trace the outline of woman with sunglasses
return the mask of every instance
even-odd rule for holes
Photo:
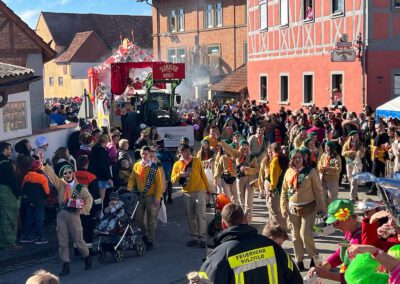
[[[291,150],[290,157],[289,167],[285,174],[282,189],[280,200],[280,206],[283,218],[289,217],[289,222],[291,225],[291,231],[293,240],[295,256],[299,270],[305,270],[303,261],[304,255],[304,245],[308,254],[311,259],[311,266],[314,266],[313,258],[317,253],[314,240],[312,234],[313,224],[314,226],[317,211],[326,212],[325,204],[323,198],[321,184],[317,171],[313,168],[305,164],[303,156],[299,149]]]
[[[93,202],[93,198],[86,187],[78,183],[75,177],[75,173],[72,165],[66,161],[59,165],[60,166],[57,173],[54,172],[53,168],[47,165],[43,153],[39,157],[43,164],[42,171],[49,177],[50,181],[56,189],[58,193],[59,212],[57,214],[57,235],[59,246],[59,253],[62,264],[62,269],[59,275],[64,276],[70,273],[69,242],[69,235],[77,247],[80,253],[85,258],[85,270],[91,269],[92,265],[92,259],[87,246],[83,238],[80,214],[89,215]]]

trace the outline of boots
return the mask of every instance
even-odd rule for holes
[[[69,262],[63,262],[62,269],[60,273],[59,274],[60,277],[67,275],[70,273],[70,269]]]
[[[85,270],[90,270],[92,267],[92,257],[90,254],[86,257],[85,258]]]

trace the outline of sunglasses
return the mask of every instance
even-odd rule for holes
[[[65,171],[63,174],[63,176],[70,175],[72,175],[73,172],[71,171]]]

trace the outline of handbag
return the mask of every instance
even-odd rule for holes
[[[316,201],[313,201],[313,202],[303,205],[292,205],[291,208],[293,212],[293,214],[302,217],[306,217],[310,215],[314,212],[316,211]]]
[[[161,202],[161,204],[160,208],[158,212],[157,219],[161,221],[162,223],[167,224],[167,213],[165,204],[163,199]]]
[[[222,172],[221,177],[225,182],[225,183],[229,184],[233,184],[235,182],[236,178],[237,177],[230,175],[232,174],[227,174],[223,173]]]

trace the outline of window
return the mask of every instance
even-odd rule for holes
[[[53,77],[49,77],[49,86],[54,86],[54,78]]]
[[[287,102],[289,97],[288,80],[288,76],[286,75],[281,75],[280,78],[280,101],[283,102]]]
[[[63,86],[63,77],[58,77],[58,84],[59,86]]]
[[[184,31],[184,10],[182,9],[173,9],[175,10],[171,10],[170,15],[169,24],[170,26],[169,31],[171,32]]]
[[[205,28],[219,27],[223,25],[222,14],[222,4],[220,1],[219,3],[213,4],[207,4],[205,14]]]
[[[339,103],[342,98],[343,94],[343,75],[341,74],[332,74],[331,81],[331,91],[332,95],[331,98],[332,104],[336,104]]]
[[[261,76],[260,79],[260,100],[267,101],[268,98],[267,93],[267,76]]]
[[[400,0],[394,0],[394,8],[400,8]]]
[[[215,6],[215,16],[216,22],[215,20],[215,25],[219,27],[222,26],[222,5],[221,3],[217,3]]]
[[[306,21],[310,21],[314,20],[314,6],[313,4],[314,0],[303,0],[303,20]]]
[[[303,102],[307,104],[313,102],[313,75],[304,75],[304,83],[303,98]]]
[[[331,0],[332,2],[332,14],[343,14],[344,12],[344,0]]]
[[[213,27],[213,6],[212,4],[208,4],[206,10],[206,17],[205,26],[206,28],[210,28]]]
[[[268,18],[267,3],[263,3],[259,4],[259,13],[260,17],[259,22],[260,24],[259,28],[260,30],[264,30],[268,28]]]
[[[27,113],[26,106],[26,102],[24,101],[21,101],[17,102],[10,102],[5,105],[3,109],[3,122],[4,132],[10,132],[19,130],[28,128],[27,127],[27,119],[26,115]]]
[[[247,63],[248,57],[248,43],[246,42],[244,42],[243,47],[243,62],[244,64]]]
[[[288,0],[280,0],[280,25],[282,26],[286,26],[288,25],[289,17],[289,11]]]
[[[167,50],[168,62],[175,63],[185,63],[185,56],[186,58],[185,48],[173,48]]]
[[[220,55],[220,46],[218,45],[214,45],[212,46],[207,46],[207,54],[210,55]]]
[[[400,96],[400,73],[398,73],[394,75],[394,96]]]

